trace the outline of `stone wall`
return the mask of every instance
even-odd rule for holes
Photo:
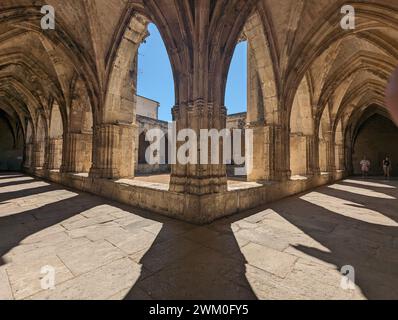
[[[210,223],[218,219],[266,205],[271,202],[293,195],[339,180],[344,177],[344,172],[337,172],[333,175],[327,174],[314,176],[310,178],[299,180],[290,180],[282,182],[271,182],[264,184],[257,184],[253,186],[243,186],[232,188],[226,192],[201,196],[184,193],[169,192],[167,185],[161,185],[128,179],[113,180],[103,179],[94,179],[84,175],[74,174],[65,174],[37,169],[34,174],[42,178],[79,190],[87,192],[126,204],[142,210],[147,210],[173,218],[200,225]]]

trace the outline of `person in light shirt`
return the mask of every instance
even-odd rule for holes
[[[367,158],[368,157],[364,156],[362,161],[360,163],[362,174],[363,178],[367,177],[370,169],[371,163]]]

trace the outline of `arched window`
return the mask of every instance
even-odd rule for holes
[[[247,110],[248,66],[248,43],[245,39],[237,44],[232,58],[227,80],[227,83],[225,97],[225,105],[228,111],[227,118],[227,129],[231,130],[232,138],[234,130],[241,130],[241,139],[239,147],[238,145],[238,141],[232,141],[232,154],[236,154],[238,158],[240,157],[245,158],[245,129],[247,121]],[[244,166],[240,163],[237,164],[237,158],[233,157],[231,165],[227,166],[227,172],[231,179],[234,178],[238,178],[235,170],[237,166]],[[240,178],[246,178],[241,176]]]
[[[149,174],[153,175],[157,174],[170,172],[170,167],[167,163],[168,156],[167,137],[168,124],[172,119],[171,110],[175,102],[174,82],[172,69],[168,54],[161,35],[155,24],[149,22],[148,27],[148,35],[145,40],[140,46],[138,50],[137,63],[137,78],[136,107],[137,123],[140,133],[137,140],[136,155],[138,162],[136,169],[136,175]],[[152,165],[148,164],[145,158],[146,151],[150,144],[146,139],[146,132],[152,129],[160,129],[164,134],[164,138],[162,139],[161,164]]]

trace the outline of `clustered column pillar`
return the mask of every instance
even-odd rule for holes
[[[353,152],[352,144],[351,144],[350,140],[346,140],[345,145],[344,151],[345,151],[344,155],[345,163],[345,168],[347,172],[345,173],[349,174],[353,174],[354,170],[353,165],[353,160],[352,156]]]
[[[37,141],[34,143],[33,150],[33,161],[32,165],[33,169],[39,169],[43,168],[45,163],[45,143],[41,141]]]
[[[286,180],[290,178],[289,157],[287,138],[289,136],[286,132],[287,128],[281,126],[277,124],[267,124],[256,123],[247,125],[247,129],[253,130],[253,168],[251,172],[248,176],[248,181],[263,181],[267,180],[282,181]]]
[[[30,142],[26,144],[25,152],[24,167],[24,168],[28,168],[28,169],[32,167],[33,149],[33,143]]]
[[[51,138],[50,140],[49,138],[48,149],[48,159],[46,165],[46,169],[51,170],[59,170],[62,164],[62,146],[63,142],[62,138]]]
[[[135,124],[99,124],[94,129],[94,152],[93,165],[90,171],[90,176],[97,178],[116,179],[124,177],[134,177],[134,165],[135,139],[137,128]]]
[[[70,132],[66,134],[64,141],[63,154],[63,162],[61,167],[61,171],[67,173],[85,173],[89,172],[91,166],[92,150],[92,133],[74,133]]]
[[[173,117],[177,125],[177,133],[184,129],[191,129],[195,131],[197,139],[197,163],[181,164],[177,159],[177,163],[172,165],[172,170],[170,186],[170,191],[184,193],[184,192],[192,194],[199,195],[222,192],[227,190],[227,184],[226,167],[222,162],[222,156],[219,164],[200,164],[201,155],[200,144],[200,129],[214,129],[221,130],[226,127],[226,107],[214,107],[214,104],[206,103],[201,99],[197,99],[194,103],[173,107]],[[177,142],[177,151],[181,145],[185,142]]]
[[[335,149],[336,164],[337,164],[336,170],[345,170],[344,165],[344,149],[343,144],[336,144]]]
[[[307,156],[306,154],[307,163],[306,168],[307,166],[307,175],[310,176],[314,175],[319,173],[319,168],[316,163],[316,161],[317,157],[315,156],[316,152],[316,150],[315,146],[316,142],[314,136],[312,135],[307,135],[305,136],[306,140],[306,146]]]
[[[335,163],[335,150],[334,146],[333,131],[329,131],[325,133],[326,155],[327,167],[327,172],[332,173],[334,173],[336,168]]]

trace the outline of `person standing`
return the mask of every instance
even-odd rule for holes
[[[368,175],[371,164],[371,162],[366,158],[368,157],[364,156],[362,161],[360,163],[362,174],[363,178],[364,178]]]
[[[391,162],[389,157],[386,157],[383,161],[383,166],[384,176],[387,180],[388,179],[390,178],[391,168]]]

